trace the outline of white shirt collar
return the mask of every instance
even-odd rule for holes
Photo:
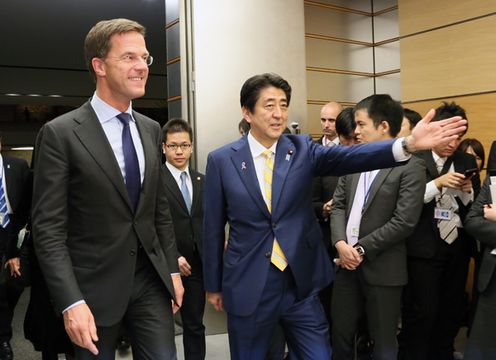
[[[262,153],[268,149],[264,146],[254,138],[250,131],[247,136],[247,140],[250,148],[251,153],[253,158],[256,158],[262,155]],[[278,139],[269,149],[275,154],[278,141]]]
[[[91,104],[99,120],[102,124],[109,121],[114,118],[121,113],[121,112],[110,105],[100,98],[98,96],[95,91],[91,100]],[[131,115],[132,121],[135,121],[132,115],[132,102],[129,106],[125,112]]]
[[[166,163],[165,163],[167,167],[173,176],[176,180],[176,181],[180,180],[180,177],[182,172],[186,172],[188,175],[189,178],[190,176],[189,169],[188,165],[184,170],[181,170],[177,168],[168,162],[166,160]]]

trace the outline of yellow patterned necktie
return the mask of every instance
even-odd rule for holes
[[[272,156],[273,154],[271,150],[267,149],[261,154],[265,157],[264,176],[264,195],[265,199],[269,212],[271,212],[272,186],[272,182],[274,163]],[[284,254],[277,240],[274,238],[273,246],[272,250],[271,261],[279,270],[284,271],[288,264],[287,259]]]

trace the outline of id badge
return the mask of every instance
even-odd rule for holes
[[[452,216],[452,211],[448,209],[447,209],[436,207],[435,210],[434,214],[434,218],[440,220],[451,220]]]
[[[359,234],[359,226],[352,226],[351,229],[351,234],[354,238],[358,238]]]
[[[3,224],[5,215],[4,213],[0,213],[0,224]]]

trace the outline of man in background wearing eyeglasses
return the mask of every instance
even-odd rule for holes
[[[183,303],[180,312],[182,318],[184,354],[186,360],[205,360],[205,328],[203,324],[203,317],[205,305],[205,292],[203,284],[202,257],[202,242],[201,238],[203,215],[202,205],[203,189],[203,175],[189,167],[189,161],[193,151],[193,138],[191,126],[183,119],[170,119],[163,128],[163,152],[166,158],[166,162],[162,167],[164,174],[164,185],[171,212],[177,244],[178,252],[177,260],[185,291]]]
[[[143,96],[152,58],[148,53],[144,39],[145,29],[138,23],[123,18],[98,22],[89,32],[85,41],[85,59],[96,84],[96,91],[91,99],[79,108],[45,124],[38,136],[36,146],[33,210],[34,245],[56,310],[63,314],[66,331],[76,346],[76,359],[114,359],[116,342],[122,326],[130,337],[134,359],[176,359],[173,314],[182,303],[183,288],[177,262],[177,253],[171,216],[162,181],[160,146],[162,142],[160,124],[132,110],[132,100]]]

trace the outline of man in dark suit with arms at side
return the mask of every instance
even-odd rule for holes
[[[12,321],[15,307],[22,292],[22,286],[17,286],[15,279],[21,275],[19,252],[17,245],[19,231],[26,225],[31,198],[31,184],[30,170],[25,160],[0,154],[0,259],[1,271],[0,282],[0,360],[9,360],[13,358],[13,354],[10,344],[12,336]],[[0,132],[0,150],[1,152],[3,138]]]
[[[63,314],[66,330],[76,346],[76,359],[113,359],[120,327],[124,325],[130,337],[134,357],[138,359],[175,359],[173,312],[181,305],[183,289],[179,273],[173,227],[162,178],[160,149],[162,141],[161,130],[158,123],[134,111],[130,101],[144,95],[149,69],[153,59],[146,49],[143,26],[126,18],[98,22],[89,32],[85,41],[85,56],[88,68],[96,81],[96,90],[91,100],[77,109],[47,123],[41,130],[37,140],[33,204],[33,225],[35,249],[56,309]]]
[[[390,360],[397,360],[396,330],[400,313],[400,303],[402,290],[407,281],[406,246],[406,238],[414,229],[419,217],[423,204],[421,196],[425,189],[425,169],[421,160],[415,157],[403,166],[348,175],[340,178],[334,195],[331,222],[332,241],[338,252],[339,257],[333,294],[331,315],[333,320],[332,342],[334,349],[334,360],[348,360],[353,358],[355,335],[358,331],[359,321],[365,314],[368,332],[373,343],[373,359]],[[367,143],[394,138],[400,130],[403,113],[402,107],[388,95],[380,94],[371,96],[360,101],[355,108],[355,114],[357,126],[355,132],[360,143]],[[359,258],[355,258],[353,249],[359,250]]]
[[[205,358],[205,328],[203,324],[203,317],[205,305],[205,292],[203,284],[203,274],[201,257],[202,251],[202,243],[201,238],[203,215],[202,203],[203,193],[203,175],[188,166],[193,150],[193,136],[191,127],[187,122],[181,119],[170,119],[163,128],[163,152],[166,158],[166,162],[162,167],[164,174],[164,184],[172,216],[178,251],[178,264],[185,290],[183,302],[180,312],[182,320],[184,352],[186,360],[199,360]]]
[[[317,293],[332,280],[333,274],[330,260],[321,239],[321,231],[313,213],[311,184],[313,176],[338,175],[397,165],[397,160],[407,160],[409,152],[451,139],[464,122],[456,118],[442,124],[430,124],[431,111],[409,138],[349,147],[325,147],[314,143],[309,136],[288,135],[281,136],[287,122],[291,88],[287,82],[276,74],[262,74],[249,78],[241,88],[240,100],[243,116],[251,125],[249,135],[209,153],[205,180],[204,215],[204,275],[208,301],[218,310],[225,308],[227,312],[231,359],[263,359],[273,331],[278,322],[283,326],[291,356],[304,359],[328,360],[331,355],[327,323]],[[227,247],[224,252],[226,222],[230,226]]]

